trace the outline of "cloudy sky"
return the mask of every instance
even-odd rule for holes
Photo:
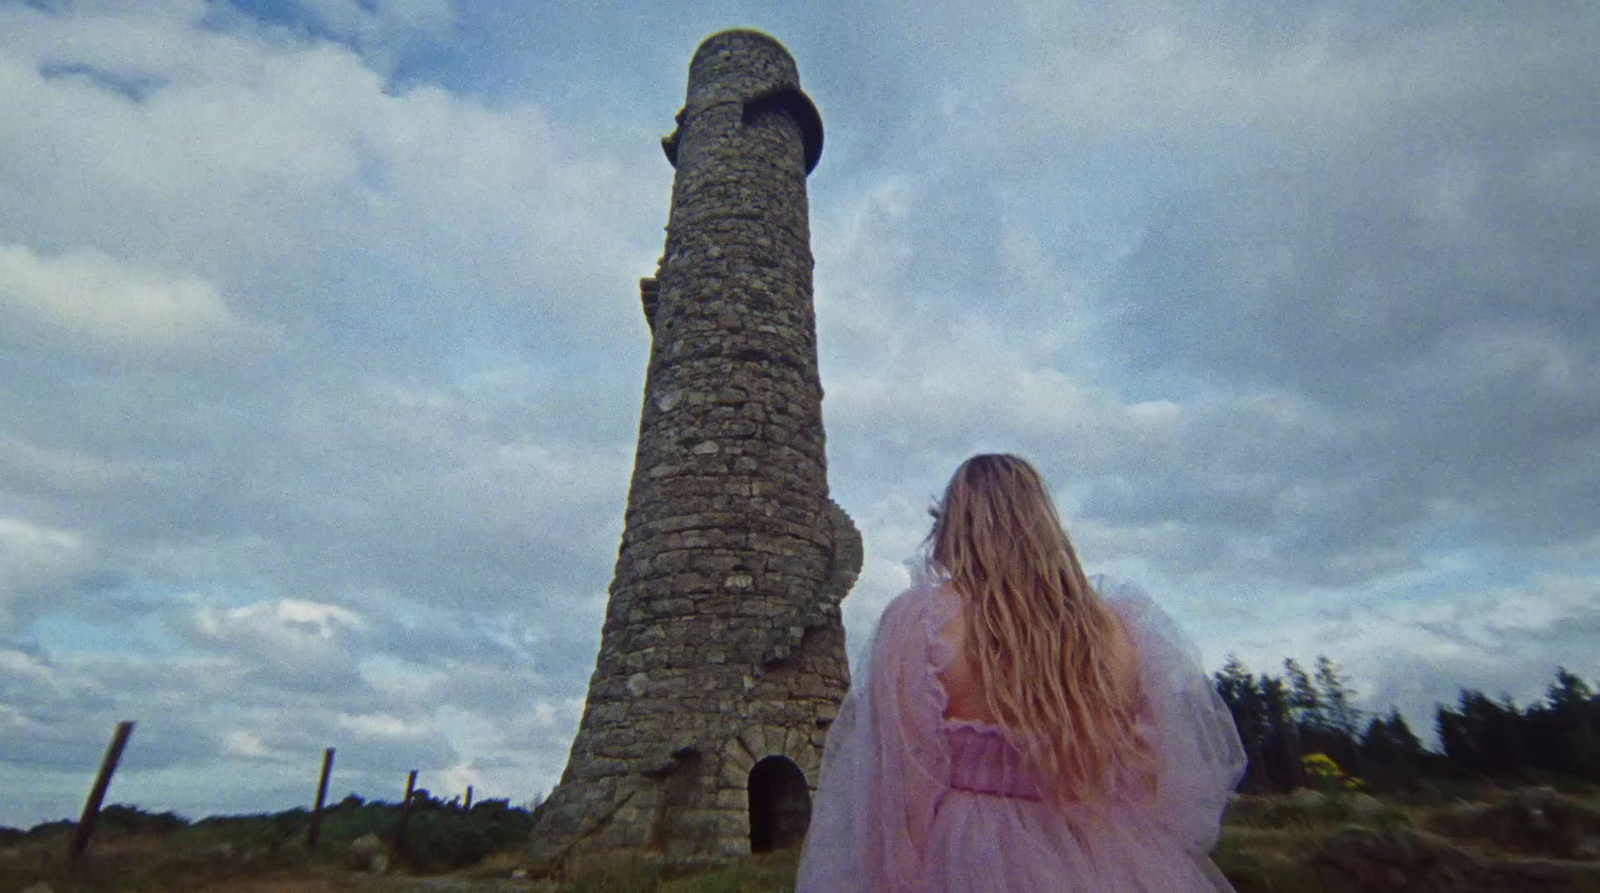
[[[902,584],[932,496],[971,451],[1005,449],[1031,456],[1050,479],[1089,568],[1144,584],[1193,633],[1211,670],[1232,650],[1258,670],[1325,652],[1345,667],[1370,708],[1403,707],[1421,731],[1460,685],[1535,699],[1559,666],[1600,677],[1600,9],[1588,2],[1060,3],[453,3],[449,0],[0,0],[0,825],[75,816],[115,720],[139,721],[110,799],[198,815],[284,808],[310,800],[323,747],[339,748],[332,793],[396,799],[411,768],[430,791],[529,800],[557,779],[580,712],[618,543],[648,346],[636,285],[660,254],[672,172],[657,146],[680,106],[693,47],[721,27],[760,26],[790,47],[827,126],[827,149],[810,181],[817,309],[833,491],[863,530],[868,562],[845,613],[855,643]]]

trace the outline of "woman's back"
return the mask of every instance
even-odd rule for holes
[[[947,698],[947,706],[944,714],[947,719],[996,726],[997,720],[991,708],[975,662],[966,641],[966,622],[963,614],[957,612],[938,632],[938,638],[956,657],[938,675]]]
[[[961,612],[955,612],[938,632],[936,652],[951,656],[950,662],[942,667],[934,666],[945,705],[939,730],[949,754],[949,785],[952,790],[998,797],[1014,797],[1034,801],[1044,799],[1045,787],[1022,755],[1006,737],[989,703],[977,665],[965,642],[966,623]],[[939,594],[939,598],[957,598],[947,591]]]
[[[1170,625],[1142,595],[1116,606],[1138,648],[1139,683],[1154,692],[1140,726],[1158,757],[1158,790],[1127,783],[1100,804],[1062,804],[984,709],[971,672],[957,668],[958,603],[948,593],[928,589],[906,593],[886,611],[873,645],[865,679],[858,680],[830,734],[796,893],[981,893],[1043,893],[1047,891],[1218,893],[1232,889],[1207,858],[1225,803],[1243,771],[1242,753],[1230,716],[1180,642],[1166,640]],[[967,694],[965,711],[943,689]]]
[[[1021,893],[1058,890],[1195,892],[1231,889],[1204,855],[1215,839],[1222,806],[1242,772],[1242,751],[1230,716],[1196,663],[1159,622],[1149,599],[1112,603],[1086,577],[1037,471],[1015,456],[984,455],[962,463],[936,509],[925,566],[927,582],[902,595],[885,611],[862,671],[830,730],[797,890]]]

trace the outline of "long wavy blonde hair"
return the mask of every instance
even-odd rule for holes
[[[964,609],[965,653],[985,693],[988,707],[1014,745],[1062,803],[1102,803],[1124,772],[1141,784],[1154,783],[1153,757],[1134,733],[1139,697],[1135,650],[1121,623],[1090,585],[1042,478],[1027,461],[1012,455],[985,454],[971,457],[957,469],[934,513],[929,558],[946,575]]]

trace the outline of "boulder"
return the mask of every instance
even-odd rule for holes
[[[387,847],[375,833],[368,833],[352,841],[348,849],[348,866],[351,870],[381,873],[387,868]]]

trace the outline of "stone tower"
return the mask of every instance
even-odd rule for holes
[[[652,342],[625,527],[585,710],[560,784],[538,811],[530,849],[531,867],[548,871],[572,854],[617,851],[689,855],[734,855],[793,844],[804,834],[826,731],[849,684],[839,604],[857,577],[862,558],[860,537],[847,515],[829,499],[812,292],[806,178],[818,160],[824,139],[820,116],[800,87],[795,61],[777,41],[762,33],[736,29],[711,36],[691,60],[686,102],[662,148],[676,170],[665,250],[655,277],[640,281]]]

